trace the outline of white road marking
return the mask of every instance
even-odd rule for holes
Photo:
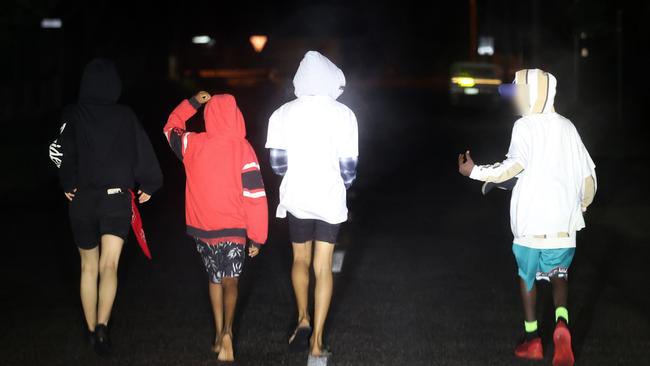
[[[345,251],[341,250],[340,251],[336,251],[333,253],[332,266],[332,272],[335,273],[340,273],[342,269],[345,253]]]
[[[309,355],[308,359],[307,366],[327,366],[328,359],[326,356],[318,357],[313,356]]]

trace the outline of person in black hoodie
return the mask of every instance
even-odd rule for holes
[[[78,103],[64,108],[61,135],[50,149],[50,156],[59,168],[59,178],[66,197],[69,201],[69,214],[73,235],[81,257],[80,296],[90,339],[98,353],[105,354],[111,350],[107,327],[117,288],[117,267],[123,244],[129,233],[132,218],[131,191],[137,188],[139,203],[147,202],[153,193],[162,185],[162,174],[150,141],[134,113],[128,106],[116,104],[121,92],[121,82],[115,67],[111,60],[95,59],[86,66],[82,77]]]

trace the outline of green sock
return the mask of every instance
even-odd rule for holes
[[[525,321],[524,324],[526,333],[532,333],[537,331],[538,327],[538,323],[536,320],[531,322]]]
[[[562,306],[558,307],[557,306],[555,313],[556,318],[556,322],[560,319],[558,318],[563,318],[566,322],[568,325],[569,319],[568,310],[566,307]]]

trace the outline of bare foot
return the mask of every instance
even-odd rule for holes
[[[317,341],[312,338],[310,342],[310,355],[314,357],[323,357],[328,355],[328,352],[324,351],[322,345],[322,341]]]
[[[218,361],[233,362],[234,360],[234,352],[233,348],[232,335],[228,334],[224,334],[221,336],[220,347],[220,351],[218,355]]]
[[[215,341],[212,347],[213,354],[214,353],[219,354],[221,349],[221,344],[220,337],[218,336],[216,336]]]
[[[297,333],[300,328],[311,328],[310,321],[308,318],[304,318],[299,321],[297,326],[294,330],[293,334],[291,336],[288,341],[289,344],[291,344],[296,336]]]

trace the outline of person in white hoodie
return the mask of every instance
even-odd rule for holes
[[[493,183],[501,183],[514,178],[516,183],[513,188],[510,207],[511,227],[514,236],[513,251],[517,263],[525,315],[525,338],[514,351],[518,358],[543,359],[543,353],[541,340],[537,330],[535,280],[546,280],[552,283],[556,323],[554,334],[554,365],[572,365],[574,361],[568,324],[569,318],[567,307],[568,287],[568,270],[575,252],[577,232],[586,226],[582,215],[593,200],[596,190],[596,179],[595,166],[574,125],[567,119],[555,112],[554,103],[557,80],[552,74],[536,69],[518,70],[513,84],[504,84],[499,91],[511,97],[522,117],[515,122],[506,161],[490,165],[475,165],[468,151],[458,157],[460,173],[473,179]]]
[[[290,348],[295,351],[309,348],[311,356],[322,356],[328,353],[323,344],[323,330],[331,299],[333,283],[332,274],[332,256],[340,225],[347,220],[346,190],[355,178],[358,153],[358,129],[355,114],[346,106],[336,100],[342,93],[346,82],[343,72],[326,57],[316,51],[308,51],[302,60],[293,80],[296,99],[281,106],[270,116],[266,148],[270,148],[271,164],[274,172],[283,177],[280,189],[280,202],[275,215],[280,218],[288,217],[290,235],[293,251],[292,280],[298,311],[297,327],[289,339]],[[315,279],[315,302],[313,329],[308,310],[309,271],[312,261],[312,248]]]

